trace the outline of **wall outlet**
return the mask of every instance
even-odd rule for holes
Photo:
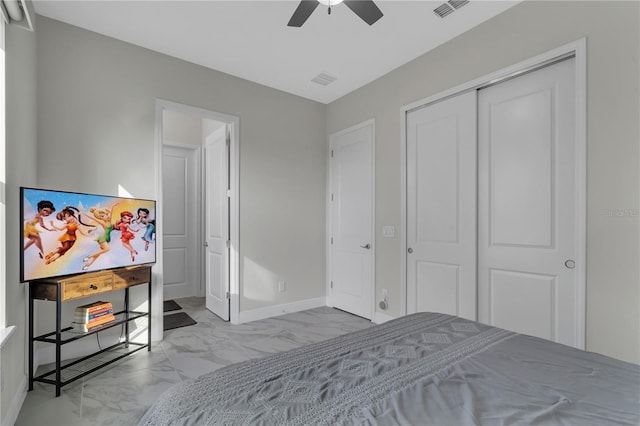
[[[281,292],[285,292],[286,290],[286,285],[285,281],[282,281],[278,282],[278,291]]]

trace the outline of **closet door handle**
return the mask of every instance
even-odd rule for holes
[[[370,249],[371,247],[372,246],[368,243],[365,245],[359,247],[366,249]]]

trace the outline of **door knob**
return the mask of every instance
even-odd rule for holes
[[[409,254],[413,253],[413,249],[412,248],[408,248],[408,250],[407,250]]]
[[[371,247],[372,246],[368,243],[365,245],[359,247],[366,249],[370,249]]]
[[[575,267],[575,261],[571,259],[569,259],[564,262],[565,266],[569,269],[574,269]]]
[[[204,242],[203,245],[204,247],[208,247],[208,242]]]

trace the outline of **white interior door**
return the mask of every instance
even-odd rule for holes
[[[407,113],[407,309],[408,313],[426,311],[446,313],[476,320],[476,314],[476,92],[472,91]]]
[[[226,125],[208,136],[205,141],[204,151],[205,165],[205,197],[205,213],[204,217],[205,229],[205,263],[206,307],[225,321],[229,321],[229,250],[228,246],[229,236],[229,199],[228,195],[229,187],[229,155]]]
[[[579,290],[575,268],[576,246],[576,162],[574,59],[570,59],[479,91],[479,219],[478,279],[479,283],[479,321],[577,347],[582,345],[579,335],[580,314]]]
[[[374,244],[373,220],[374,198],[373,158],[374,142],[374,123],[371,121],[331,136],[330,141],[331,154],[330,163],[330,235],[330,286],[327,304],[368,319],[372,319],[374,284],[373,274]]]
[[[200,205],[199,199],[200,175],[199,147],[163,145],[162,151],[163,199],[163,221],[162,225],[163,247],[163,287],[165,300],[187,297],[196,296],[200,293],[200,267],[198,221]]]

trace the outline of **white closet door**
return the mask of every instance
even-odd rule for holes
[[[582,345],[578,332],[580,320],[579,291],[575,270],[576,248],[575,236],[576,198],[576,165],[574,59],[569,59],[545,68],[479,91],[478,106],[479,181],[478,192],[478,281],[479,287],[478,312],[480,321],[501,327],[578,347]]]
[[[407,117],[407,312],[431,311],[456,315],[476,320],[476,176],[476,92],[472,91],[410,112]]]

